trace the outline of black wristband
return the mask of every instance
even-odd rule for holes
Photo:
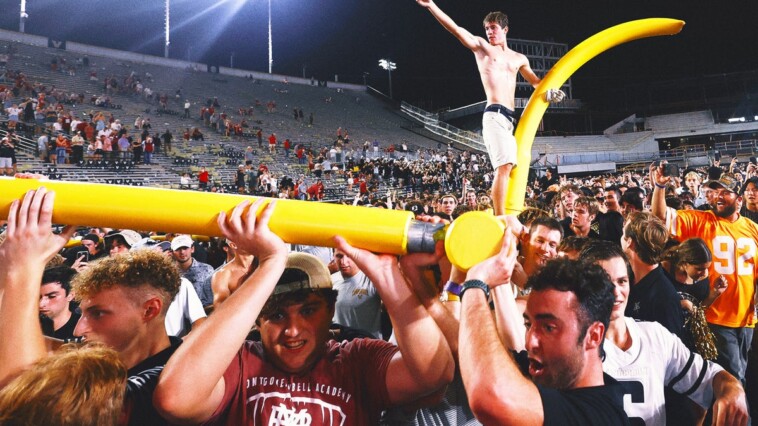
[[[469,280],[464,282],[459,296],[463,301],[463,296],[466,291],[472,288],[477,288],[485,292],[485,298],[489,299],[490,294],[490,290],[487,284],[480,280]]]

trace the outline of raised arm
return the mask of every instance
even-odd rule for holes
[[[736,168],[738,159],[737,156],[734,156],[731,161],[729,167],[729,173],[733,173],[736,171],[737,167]]]
[[[51,221],[55,194],[42,188],[36,191],[29,191],[22,200],[16,200],[10,206],[6,238],[0,246],[0,324],[0,388],[16,375],[42,357],[46,356],[47,350],[39,323],[39,290],[44,269],[47,263],[64,245],[74,233],[74,227],[68,227],[59,235],[53,234]]]
[[[526,331],[521,313],[516,303],[516,296],[514,293],[514,287],[510,283],[492,288],[492,296],[495,309],[495,317],[498,333],[501,340],[507,349],[517,352],[525,350],[525,335]]]
[[[444,336],[417,296],[412,291],[400,271],[396,257],[391,255],[376,255],[364,250],[351,247],[342,237],[335,237],[336,246],[349,256],[370,279],[375,285],[392,321],[399,350],[390,362],[386,376],[386,387],[393,405],[407,403],[438,390],[452,381],[454,370],[454,363],[452,355]]]
[[[454,311],[447,305],[456,304],[459,311],[459,302],[449,300],[445,305],[439,300],[440,293],[438,285],[425,278],[425,269],[430,266],[436,265],[442,262],[448,262],[445,256],[443,241],[438,241],[434,254],[418,253],[403,256],[400,260],[401,269],[412,289],[437,325],[445,337],[454,359],[457,359],[459,328],[459,322]],[[443,272],[443,282],[447,278]],[[431,221],[440,219],[436,217]],[[440,268],[444,270],[451,268]]]
[[[459,26],[435,4],[433,0],[416,0],[419,5],[428,9],[441,25],[456,37],[464,46],[473,51],[480,49],[482,47],[483,39],[475,36],[465,29]]]
[[[166,364],[154,394],[154,405],[167,418],[174,421],[201,423],[212,415],[222,401],[225,388],[224,373],[244,342],[257,317],[274,288],[286,265],[287,249],[283,241],[269,230],[268,223],[276,203],[270,202],[263,211],[259,220],[255,215],[264,202],[263,197],[248,207],[248,201],[244,201],[234,209],[228,220],[223,212],[219,214],[218,223],[224,235],[246,251],[258,257],[260,265],[231,296],[198,328],[188,335],[184,342]]]
[[[523,376],[511,354],[500,341],[484,292],[473,288],[464,291],[461,298],[462,306],[460,332],[459,361],[461,373],[471,409],[479,421],[485,424],[502,424],[537,425],[543,423],[544,415],[541,398],[535,385]],[[513,268],[517,258],[516,239],[509,230],[505,230],[503,248],[498,254],[472,267],[467,274],[467,282],[478,280],[487,283],[507,283],[510,279],[510,272]]]
[[[663,166],[657,166],[654,162],[650,167],[650,180],[654,185],[651,203],[651,211],[653,215],[664,221],[666,220],[666,213],[665,190],[666,185],[670,182],[671,177],[663,176],[662,170]]]
[[[514,285],[518,288],[523,288],[526,283],[526,275],[518,262],[514,262],[509,283],[487,283],[490,287],[493,301],[496,324],[499,336],[506,348],[515,352],[519,352],[525,349],[525,328],[522,314],[517,305]],[[528,232],[528,228],[521,223],[516,216],[510,215],[500,217],[505,223],[509,232],[505,234],[510,238],[522,239]],[[514,282],[517,276],[521,275],[519,283]]]

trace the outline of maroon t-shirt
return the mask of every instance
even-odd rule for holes
[[[223,400],[212,417],[207,423],[233,425],[266,425],[275,424],[323,426],[373,425],[378,424],[380,412],[389,406],[389,397],[386,386],[386,373],[391,359],[398,350],[396,346],[381,340],[367,339],[356,339],[350,342],[329,341],[327,352],[305,376],[299,376],[283,372],[266,362],[261,343],[247,341],[224,373],[226,387]]]

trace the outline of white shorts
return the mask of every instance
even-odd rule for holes
[[[517,161],[517,149],[516,140],[513,135],[514,125],[508,118],[500,113],[491,111],[487,111],[483,113],[482,132],[485,145],[489,155],[490,160],[494,169],[507,164],[512,164],[515,168]]]
[[[12,158],[10,157],[0,157],[0,169],[5,168],[12,168]]]

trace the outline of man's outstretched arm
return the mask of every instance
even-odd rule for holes
[[[523,55],[520,55],[520,61],[519,72],[522,76],[532,87],[536,89],[542,81],[542,80],[533,70],[530,65],[527,57]],[[552,103],[561,103],[567,95],[559,88],[551,88],[546,91],[544,96],[546,101]]]
[[[259,266],[245,281],[202,325],[190,333],[165,366],[155,391],[153,402],[160,413],[171,421],[201,423],[209,418],[222,402],[226,384],[223,375],[244,342],[248,333],[273,290],[286,265],[287,251],[283,241],[269,230],[268,223],[276,202],[269,203],[261,215],[260,219],[256,219],[256,213],[266,199],[260,198],[248,207],[247,200],[238,205],[227,221],[225,213],[219,215],[219,226],[224,235],[238,246],[259,258]]]
[[[435,4],[433,0],[416,0],[419,5],[428,9],[441,25],[451,33],[466,47],[471,50],[478,50],[481,46],[480,38],[476,37],[467,30],[459,26]]]

